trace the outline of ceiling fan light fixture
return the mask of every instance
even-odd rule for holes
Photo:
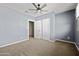
[[[41,7],[41,4],[37,4],[33,3],[31,4],[36,8],[31,9],[28,9],[29,14],[30,13],[39,14],[43,14],[43,11],[45,13],[46,12],[48,11],[44,11],[43,7],[44,9],[47,5],[48,4],[43,4]]]
[[[38,10],[38,13],[42,11],[40,10]]]

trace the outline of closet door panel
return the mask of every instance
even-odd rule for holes
[[[35,23],[35,38],[37,38],[41,39],[42,37],[42,32],[41,28],[42,24],[41,26],[41,20],[37,21]]]
[[[49,40],[50,38],[50,19],[46,19],[42,20],[42,29],[43,31],[42,30],[43,38],[44,39]]]

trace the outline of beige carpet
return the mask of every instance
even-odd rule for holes
[[[17,44],[12,45],[2,48],[0,48],[0,55],[4,56],[2,55],[11,56],[38,56],[36,55],[41,56],[70,56],[79,55],[79,53],[74,45],[72,44],[67,43],[63,42],[55,41],[57,42],[52,42],[45,40],[43,40],[39,39],[41,40],[37,39],[29,38],[31,39]]]

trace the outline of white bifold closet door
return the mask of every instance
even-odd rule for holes
[[[35,21],[35,38],[43,39],[48,40],[50,39],[50,19],[43,19],[41,20]]]
[[[43,19],[42,22],[42,35],[43,39],[50,40],[50,19],[49,18],[47,19]]]

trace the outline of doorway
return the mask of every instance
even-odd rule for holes
[[[29,21],[29,37],[34,37],[34,22],[33,21]]]

